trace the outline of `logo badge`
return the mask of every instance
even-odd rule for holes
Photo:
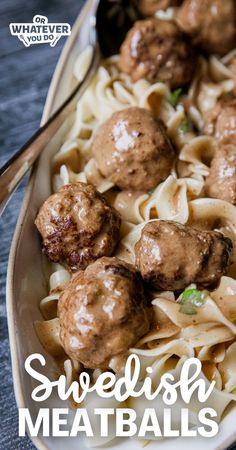
[[[34,15],[32,23],[12,23],[9,25],[10,31],[12,36],[17,36],[20,41],[22,41],[25,46],[28,47],[32,44],[36,44],[49,43],[53,48],[62,36],[67,36],[71,34],[71,26],[67,23],[49,23],[47,17],[42,15]]]

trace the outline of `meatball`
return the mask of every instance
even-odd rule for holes
[[[173,21],[162,20],[154,18],[136,22],[134,26],[128,33],[120,51],[119,67],[124,72],[130,74],[134,81],[144,78],[150,81],[151,83],[159,81],[166,82],[172,88],[180,87],[189,83],[192,79],[195,63],[195,53],[184,35]]]
[[[201,46],[208,52],[223,55],[232,49],[235,45],[235,4],[234,0],[229,0],[225,1],[219,0],[184,0],[183,4],[179,9],[176,16],[176,20],[181,29],[192,37],[194,43]]]
[[[167,177],[170,173],[175,156],[175,152],[172,145],[167,136],[165,125],[154,117],[151,112],[141,108],[133,107],[115,113],[100,127],[95,136],[92,151],[102,174],[116,185],[122,189],[141,190],[147,191],[153,188]]]
[[[223,107],[224,101],[220,100],[216,102],[215,106],[207,110],[203,111],[201,111],[203,117],[203,121],[204,125],[203,126],[202,133],[207,135],[214,136],[215,134],[215,128],[217,119]]]
[[[230,143],[236,145],[236,100],[228,101],[220,100],[215,107],[210,110],[206,115],[205,119],[206,124],[204,130],[208,134],[214,135],[218,139],[220,143],[226,144]]]
[[[206,179],[205,190],[207,196],[224,200],[236,205],[236,146],[228,144],[229,145],[222,146],[218,148],[212,161],[210,171],[208,176]]]
[[[140,13],[145,17],[151,16],[154,15],[156,11],[161,10],[165,10],[170,7],[175,6],[177,6],[181,4],[182,0],[136,0],[135,3]]]
[[[227,268],[232,248],[231,240],[220,233],[215,231],[201,231],[185,225],[180,224],[176,222],[159,220],[148,223],[143,229],[140,240],[135,244],[136,265],[142,276],[145,281],[152,284],[157,290],[182,290],[192,283],[196,283],[199,288],[214,288],[217,284]]]
[[[222,142],[227,143],[231,143],[236,145],[236,100],[226,102],[222,104],[223,108],[221,110],[218,116],[216,121],[215,132],[215,137]]]
[[[80,271],[74,274],[69,285],[60,296],[58,304],[58,312],[61,330],[60,335],[63,346],[67,354],[72,358],[82,363],[87,368],[98,368],[105,369],[109,367],[109,362],[113,357],[125,355],[130,348],[145,334],[150,330],[150,309],[147,305],[141,278],[132,266],[116,258],[103,257],[87,267],[85,271]]]
[[[103,256],[110,256],[114,250],[119,238],[119,230],[121,222],[119,213],[112,207],[107,204],[105,200],[96,190],[92,185],[81,183],[75,183],[63,186],[57,193],[50,196],[42,206],[37,216],[35,223],[42,236],[43,242],[43,250],[51,261],[58,262],[67,266],[73,271],[80,269],[84,269],[90,263]]]

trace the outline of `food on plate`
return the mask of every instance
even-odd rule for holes
[[[175,158],[175,151],[172,144],[166,134],[166,128],[163,122],[155,118],[152,113],[142,108],[133,107],[120,111],[116,112],[103,124],[99,128],[95,135],[92,149],[99,168],[102,174],[116,185],[122,189],[142,190],[147,191],[153,188],[169,175]]]
[[[108,205],[102,195],[98,193],[94,186],[77,182],[77,183],[65,185],[59,191],[48,198],[41,207],[36,219],[35,223],[42,237],[43,243],[43,250],[49,259],[54,262],[59,262],[67,266],[73,271],[80,269],[84,269],[90,263],[103,256],[108,256],[112,254],[117,244],[119,237],[119,231],[121,220],[119,215],[114,208]]]
[[[221,277],[225,272],[228,266],[232,249],[232,244],[229,238],[218,232],[212,231],[204,231],[172,221],[165,221],[161,220],[148,223],[143,229],[140,240],[135,244],[136,266],[145,281],[152,284],[157,290],[183,290],[192,283],[196,283],[199,288],[215,288]]]
[[[69,284],[60,296],[58,304],[58,311],[61,329],[60,336],[66,352],[70,357],[84,364],[88,368],[108,368],[110,360],[117,356],[122,356],[145,334],[150,330],[150,307],[148,307],[141,278],[132,266],[114,257],[103,257],[87,267],[85,271],[80,271],[74,274]]]
[[[236,205],[236,144],[228,144],[226,145],[221,145],[218,147],[211,163],[209,174],[206,179],[205,189],[207,196],[224,200]]]
[[[208,52],[223,55],[230,51],[236,45],[236,19],[235,0],[229,0],[225,1],[219,0],[184,0],[183,4],[178,10],[176,18],[178,24],[183,31],[191,36],[194,44],[198,45]]]
[[[124,42],[121,47],[120,54],[119,66],[122,71],[129,74],[134,81],[144,78],[153,83],[159,81],[167,83],[172,88],[178,88],[186,85],[191,81],[196,65],[196,54],[189,40],[172,20],[168,21],[151,18],[136,22],[132,29],[128,33]]]
[[[170,369],[177,370],[186,358],[198,358],[202,364],[202,372],[209,382],[215,381],[219,421],[226,404],[235,399],[236,297],[236,83],[235,58],[235,2],[214,0],[156,1],[133,0],[142,15],[150,18],[137,21],[127,35],[118,54],[101,61],[95,76],[78,102],[72,123],[53,161],[58,161],[51,176],[53,193],[43,204],[35,221],[43,241],[43,250],[51,261],[59,264],[50,266],[49,293],[41,302],[40,306],[44,319],[36,328],[42,344],[51,355],[53,347],[63,360],[67,385],[86,367],[93,381],[105,370],[121,374],[129,353],[140,356],[140,375],[144,381],[149,366],[154,386],[158,384],[161,375]],[[86,49],[76,62],[75,76],[81,73],[89,53]],[[192,413],[196,406],[188,405]]]

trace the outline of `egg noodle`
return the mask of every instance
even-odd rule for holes
[[[234,245],[233,263],[230,268],[227,276],[223,276],[217,289],[212,292],[204,291],[205,301],[201,306],[195,308],[194,314],[183,313],[179,301],[175,302],[174,292],[153,293],[152,307],[157,326],[144,336],[130,352],[139,356],[141,364],[141,378],[145,376],[145,368],[151,365],[153,384],[157,385],[163,373],[167,371],[178,373],[184,360],[196,356],[202,363],[202,376],[208,383],[215,379],[214,407],[220,419],[228,403],[236,399],[236,236],[236,208],[226,201],[204,197],[204,178],[208,175],[210,163],[215,151],[215,140],[209,136],[199,135],[204,122],[204,112],[215,106],[218,99],[225,93],[232,93],[235,88],[234,76],[227,66],[234,52],[220,60],[215,57],[200,60],[198,72],[189,89],[187,99],[190,106],[186,115],[180,94],[175,105],[169,88],[162,82],[151,84],[143,79],[133,83],[128,75],[120,72],[117,67],[118,56],[112,57],[102,62],[93,80],[78,104],[74,116],[73,125],[62,146],[52,160],[53,174],[52,182],[54,193],[63,185],[77,181],[91,183],[120,211],[122,218],[120,245],[114,255],[130,263],[134,263],[134,246],[140,237],[141,230],[147,222],[160,219],[171,220],[205,229],[218,229],[230,237]],[[91,154],[91,144],[95,133],[99,126],[115,112],[131,106],[137,106],[150,110],[166,124],[168,134],[179,152],[177,160],[170,176],[152,191],[144,194],[122,192],[114,195],[112,190],[113,184],[100,174],[95,161]],[[57,303],[60,292],[70,279],[70,272],[58,264],[52,264],[52,274],[49,281],[49,295],[41,301],[40,307],[44,320],[36,322],[36,330],[43,346],[51,355],[62,357],[68,386],[76,378],[82,369],[80,363],[69,359],[65,354],[59,339],[60,328],[57,316]],[[78,59],[75,64],[74,77],[79,77],[85,62],[91,56],[89,47]],[[132,398],[129,405],[140,414],[150,403],[144,400]],[[115,371],[124,363],[115,357],[110,363],[110,368]],[[196,413],[196,405],[193,400],[188,406],[193,420]],[[97,437],[89,445],[99,445],[101,438]],[[94,405],[94,398],[85,405],[90,410]],[[100,372],[97,368],[93,373],[94,381],[99,376]],[[192,285],[187,289],[194,289],[196,285]],[[158,405],[160,411],[163,405]]]

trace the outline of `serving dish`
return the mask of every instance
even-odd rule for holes
[[[65,407],[65,403],[55,396],[51,396],[48,402],[42,405],[31,400],[31,394],[34,383],[24,369],[24,362],[28,355],[35,353],[42,353],[46,360],[46,366],[39,370],[52,379],[57,370],[57,366],[53,358],[48,355],[40,344],[34,328],[34,322],[41,318],[39,307],[39,302],[47,293],[46,273],[47,269],[40,250],[40,241],[34,225],[35,216],[41,204],[51,194],[50,167],[51,158],[61,144],[65,133],[70,125],[70,117],[67,122],[63,125],[51,143],[45,149],[40,159],[33,169],[16,228],[10,254],[7,281],[7,307],[14,387],[17,404],[19,408],[29,408],[32,418],[36,416],[38,407]],[[88,1],[73,27],[72,34],[65,46],[54,75],[47,98],[42,119],[42,124],[48,119],[50,115],[61,102],[69,91],[72,83],[73,62],[86,44],[86,25],[83,21],[92,2]],[[236,439],[235,425],[236,415],[236,409],[232,407],[221,423],[219,433],[215,438],[205,439],[198,437],[193,439],[189,438],[180,438],[173,440],[166,439],[158,442],[158,446],[162,449],[169,449],[173,445],[177,449],[185,449],[190,445],[194,448],[224,449]],[[37,448],[45,450],[63,449],[74,450],[78,447],[82,450],[86,448],[82,438],[66,438],[44,437],[30,437]],[[113,445],[118,449],[126,448],[128,444],[131,449],[139,448],[141,444],[136,441],[118,440]],[[77,35],[83,23],[83,30],[77,42]],[[157,443],[149,443],[149,449],[156,448]]]

